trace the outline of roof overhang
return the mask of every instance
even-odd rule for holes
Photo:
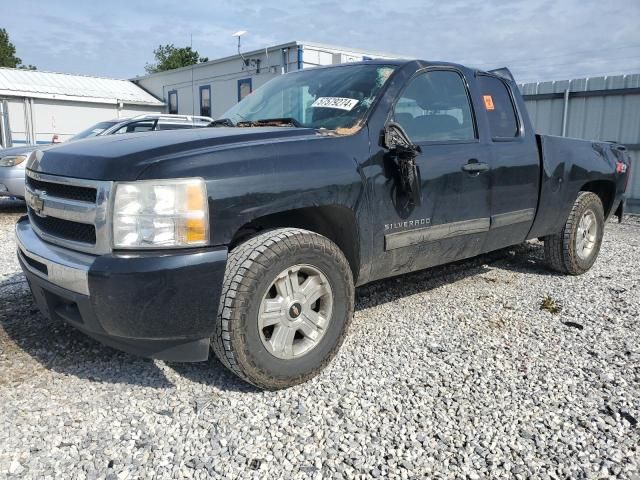
[[[0,97],[8,97],[27,98],[42,99],[88,103],[108,104],[113,105],[121,104],[146,106],[155,107],[162,107],[166,105],[165,103],[160,101],[154,102],[149,102],[121,99],[117,99],[101,97],[79,96],[33,92],[29,91],[11,90],[0,89]]]

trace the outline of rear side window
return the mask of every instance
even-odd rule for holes
[[[456,71],[431,71],[418,76],[411,80],[394,107],[393,119],[403,127],[413,142],[446,141],[467,141],[475,139],[475,132],[470,104],[463,78]]]
[[[119,134],[130,133],[143,132],[150,131],[154,129],[155,121],[153,120],[145,120],[143,121],[133,122],[125,125],[117,130],[112,134]]]
[[[194,124],[190,122],[176,123],[165,122],[159,121],[157,126],[157,130],[166,130],[187,129],[194,128]]]
[[[492,138],[513,138],[518,136],[518,123],[512,100],[508,88],[500,79],[487,76],[478,76],[483,105],[486,112],[489,123],[490,134]]]

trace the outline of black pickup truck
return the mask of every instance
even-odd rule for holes
[[[31,154],[27,164],[26,191],[28,213],[16,226],[19,259],[39,308],[49,317],[66,321],[94,338],[125,351],[171,361],[207,360],[211,348],[226,367],[251,383],[266,389],[284,388],[309,379],[327,365],[344,339],[354,309],[354,287],[376,280],[466,258],[537,238],[542,239],[550,268],[577,275],[592,267],[601,246],[605,222],[612,214],[622,218],[630,158],[622,145],[535,135],[516,85],[507,69],[484,72],[449,63],[384,60],[312,69],[276,77],[235,106],[209,128],[114,136],[80,141]]]

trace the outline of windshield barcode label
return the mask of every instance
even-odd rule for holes
[[[354,99],[338,97],[318,97],[313,103],[310,107],[321,108],[329,108],[345,110],[350,111],[358,104],[358,100]]]

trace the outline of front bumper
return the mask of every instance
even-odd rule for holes
[[[0,167],[0,197],[5,196],[13,196],[21,198],[24,198],[25,192],[25,169],[20,166],[8,167]]]
[[[96,256],[76,252],[46,243],[35,234],[26,216],[17,222],[16,233],[19,260],[39,308],[49,318],[63,320],[101,342],[116,348],[138,355],[172,361],[198,361],[208,359],[209,339],[213,333],[214,318],[217,314],[227,257],[227,248],[223,247],[184,251],[120,253]]]

